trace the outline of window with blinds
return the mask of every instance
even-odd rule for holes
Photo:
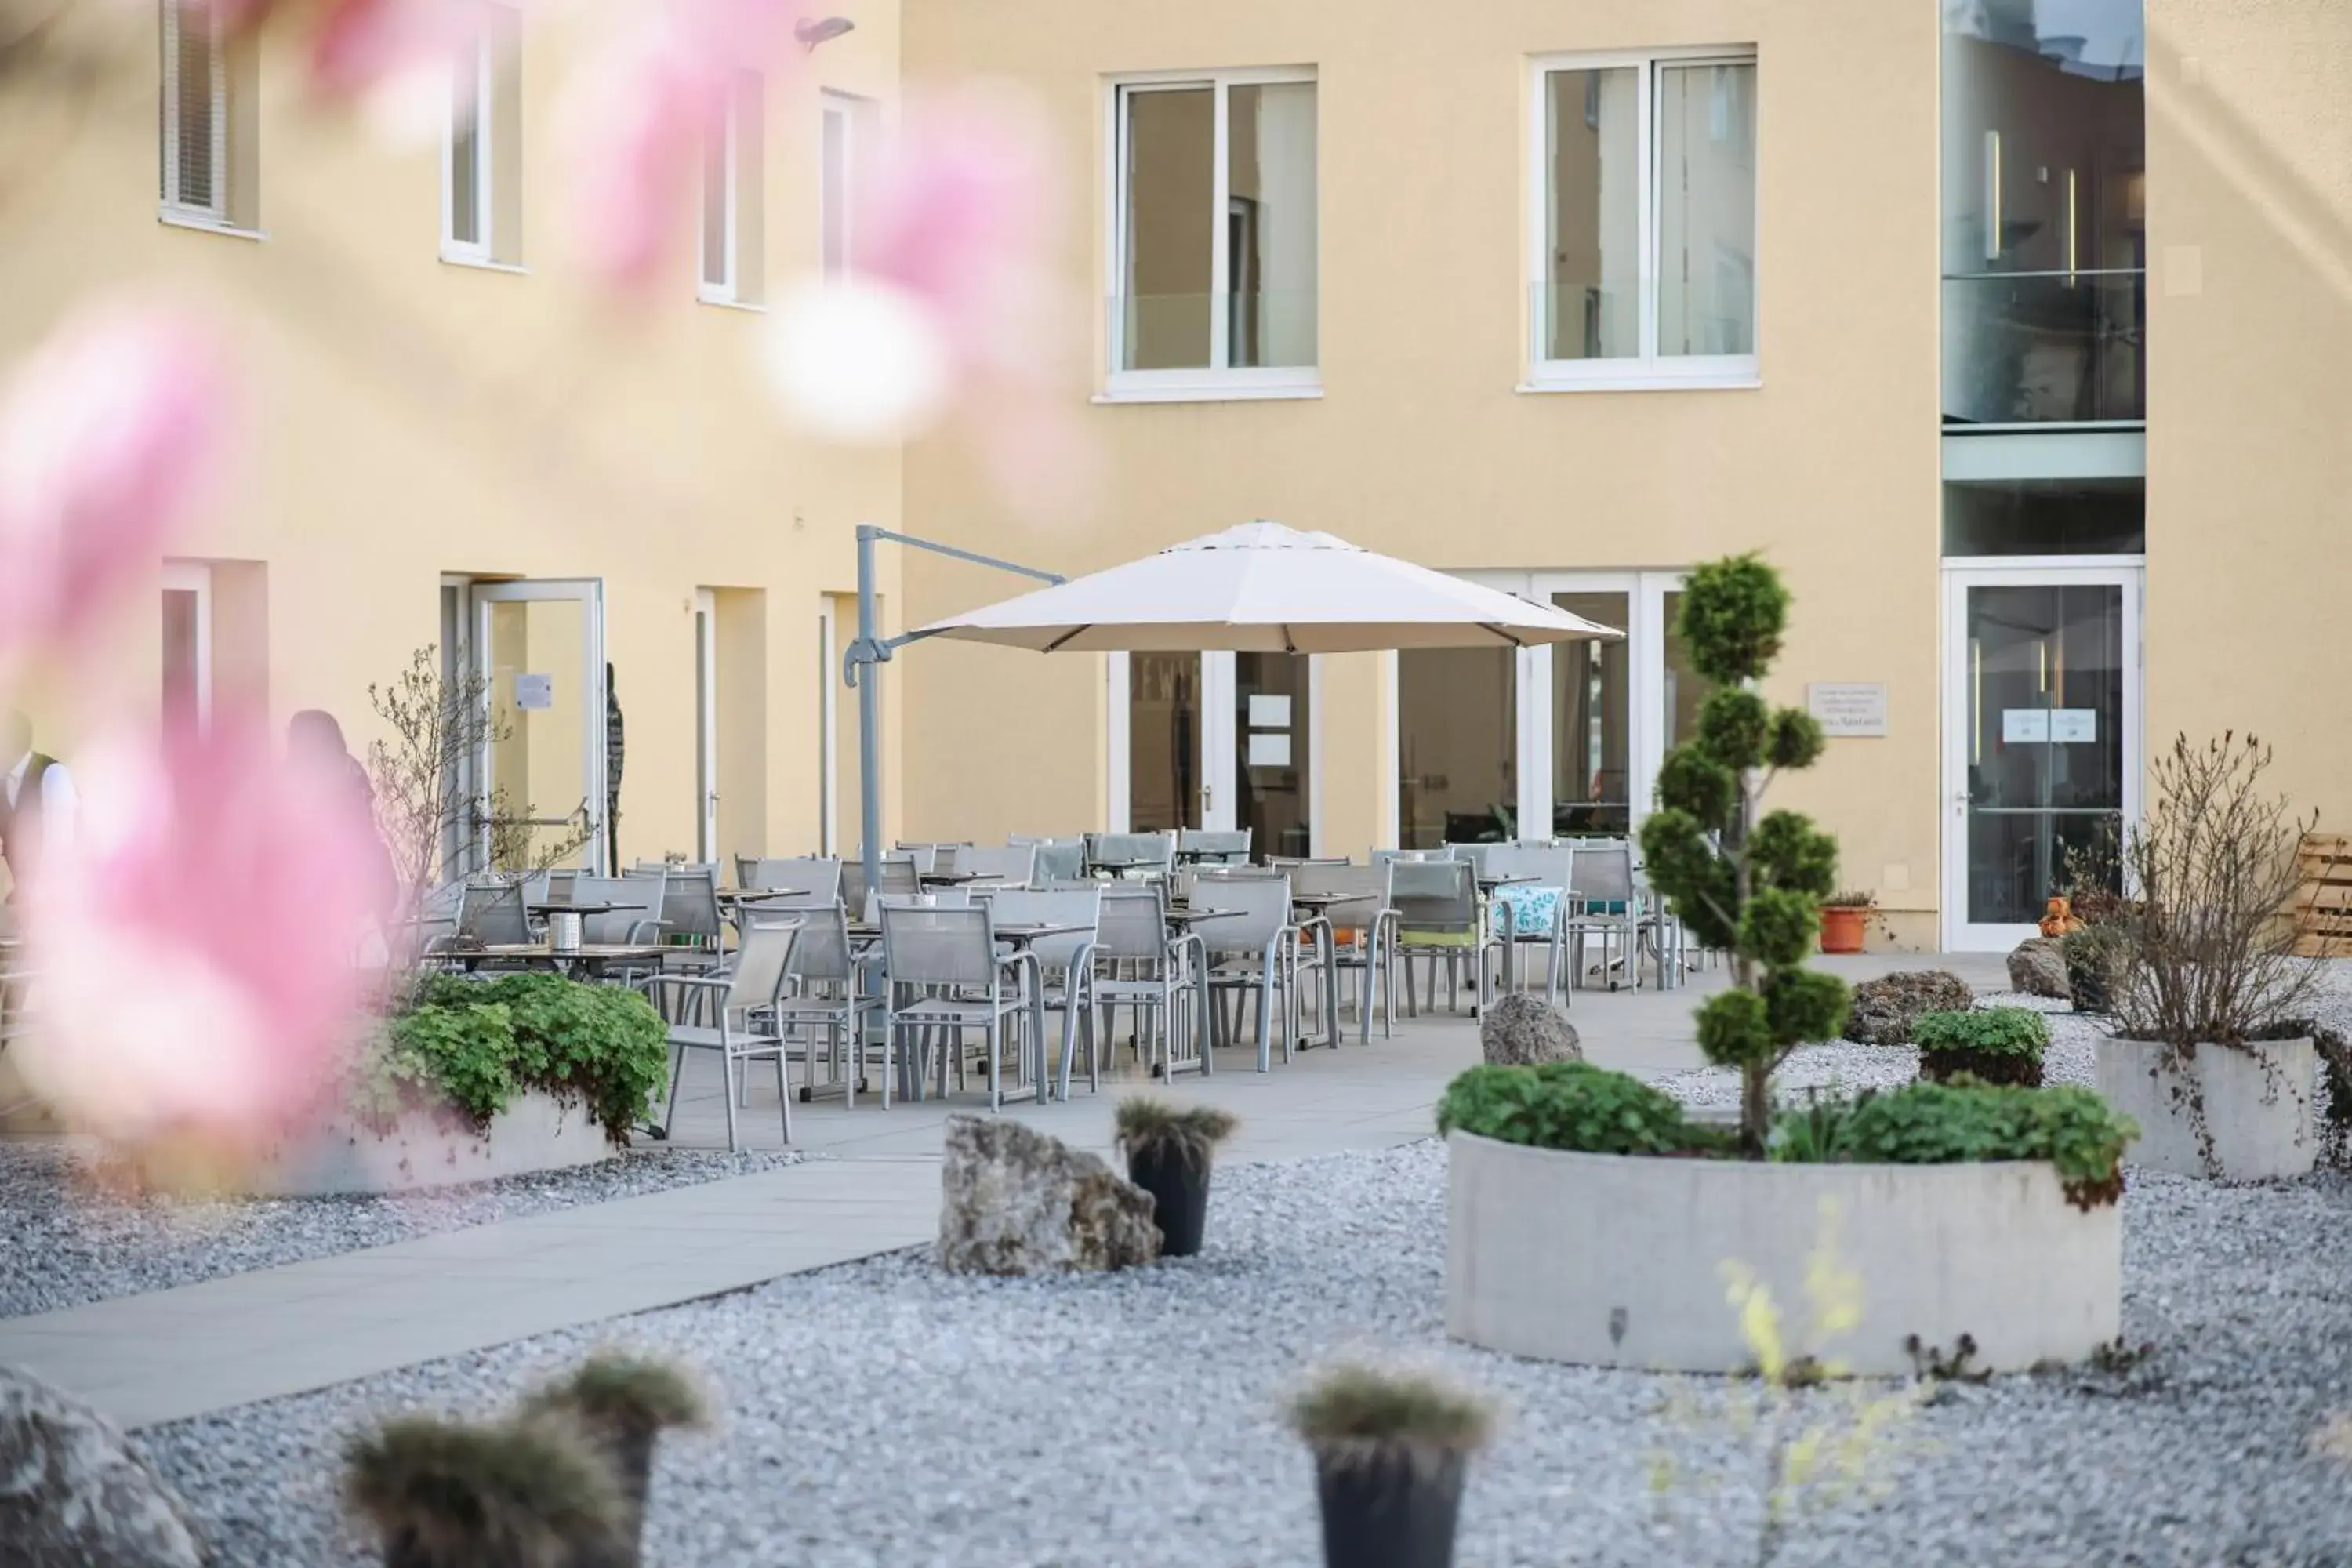
[[[225,51],[211,8],[194,0],[163,0],[161,9],[163,94],[161,136],[162,200],[168,209],[220,223],[227,222],[227,87]]]

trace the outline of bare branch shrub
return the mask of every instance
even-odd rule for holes
[[[2239,1047],[2294,1010],[2315,980],[2314,966],[2294,956],[2294,926],[2289,905],[2299,886],[2298,844],[2315,820],[2296,815],[2285,796],[2264,794],[2260,783],[2273,753],[2255,737],[2227,732],[2200,748],[2182,736],[2150,767],[2150,807],[2121,844],[2121,867],[2126,892],[2107,917],[2124,937],[2115,999],[2123,1037],[2159,1042],[2183,1053],[2201,1042]]]

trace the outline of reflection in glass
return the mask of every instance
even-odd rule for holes
[[[1663,655],[1662,690],[1663,749],[1667,751],[1696,734],[1697,711],[1713,687],[1690,665],[1686,647],[1679,627],[1679,616],[1685,595],[1678,590],[1664,595],[1664,635]]]
[[[1252,829],[1253,856],[1305,857],[1310,853],[1312,788],[1309,737],[1312,732],[1308,658],[1302,656],[1243,652],[1235,656],[1235,779],[1240,791],[1234,819],[1235,827]]]
[[[1317,362],[1318,225],[1316,194],[1316,85],[1311,82],[1235,85],[1229,89],[1226,239],[1229,364],[1236,367],[1314,365]]]
[[[701,274],[704,284],[722,289],[730,282],[729,210],[732,201],[729,149],[730,129],[723,119],[718,119],[708,128],[704,144],[702,198]],[[826,123],[829,138],[833,117],[828,114]]]
[[[2112,584],[1971,587],[1968,592],[1968,919],[1974,923],[2024,924],[2041,918],[2045,900],[2063,883],[2067,847],[2093,846],[2120,825],[2124,775],[2122,588]]]
[[[480,61],[475,50],[465,50],[455,68],[450,133],[448,147],[450,191],[450,239],[457,245],[477,246],[482,243],[480,174],[479,116],[482,106],[479,100]]]
[[[2084,479],[1946,482],[1943,499],[1943,552],[1948,556],[2137,554],[2145,552],[2146,479],[2134,478]]]
[[[194,721],[199,715],[200,626],[198,594],[193,590],[166,588],[162,591],[162,636],[163,712],[166,721]]]
[[[1128,89],[1121,95],[1125,110],[1125,183],[1122,369],[1206,368],[1212,362],[1211,302],[1213,248],[1214,88],[1203,86],[1173,89]]]
[[[1659,323],[1657,353],[1662,355],[1725,355],[1755,353],[1755,273],[1753,250],[1756,230],[1755,66],[1748,63],[1662,67],[1658,76]]]
[[[1517,835],[1516,708],[1517,668],[1512,648],[1402,650],[1397,655],[1401,847],[1425,848],[1454,842],[1508,840]]]
[[[1546,76],[1549,154],[1547,357],[1558,360],[1632,357],[1639,354],[1639,73],[1633,68],[1552,71]]]
[[[1194,653],[1137,652],[1129,655],[1129,826],[1138,833],[1200,826],[1202,658]]]
[[[1558,643],[1551,649],[1553,732],[1552,832],[1561,836],[1622,834],[1629,830],[1629,732],[1631,713],[1627,639]],[[1622,629],[1630,625],[1629,596],[1622,593],[1575,593],[1552,595],[1554,605],[1599,625]]]

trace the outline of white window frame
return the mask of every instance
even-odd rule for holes
[[[701,195],[698,226],[697,297],[701,302],[730,305],[740,303],[740,120],[734,80],[731,75],[716,132],[720,143],[724,199],[721,276],[713,279],[709,243],[709,192],[707,162],[697,164]],[[701,149],[706,161],[710,150],[707,143]]]
[[[1528,372],[1521,391],[1749,388],[1761,384],[1758,355],[1661,355],[1658,351],[1660,170],[1656,154],[1659,133],[1655,87],[1661,67],[1759,65],[1754,47],[1732,46],[1547,55],[1531,60],[1529,80],[1528,268]],[[1619,358],[1559,360],[1546,358],[1552,302],[1549,298],[1550,171],[1549,75],[1557,71],[1631,68],[1637,72],[1637,219],[1638,354]],[[1756,294],[1754,321],[1760,342],[1760,264],[1750,269]],[[1763,193],[1759,169],[1757,227],[1761,237]]]
[[[477,239],[468,243],[456,237],[457,195],[452,172],[460,99],[453,69],[448,112],[443,116],[441,171],[441,258],[446,261],[478,266],[491,264],[495,259],[496,168],[494,143],[497,116],[496,84],[496,37],[486,7],[478,16],[472,48],[475,90],[473,104]]]
[[[830,285],[854,277],[857,274],[855,217],[861,117],[872,101],[827,89],[821,93],[818,156],[817,270],[822,280]],[[839,121],[842,151],[839,185],[837,189],[824,153],[824,132],[831,122]],[[839,271],[827,272],[824,247],[828,220],[836,217],[842,244]]]
[[[167,592],[187,592],[194,596],[193,680],[198,730],[209,730],[212,722],[215,687],[214,571],[210,563],[200,562],[167,562],[162,569],[161,590]]]
[[[1105,173],[1106,253],[1108,259],[1106,323],[1105,401],[1177,401],[1320,396],[1320,365],[1236,368],[1230,366],[1229,261],[1223,236],[1230,205],[1229,89],[1248,85],[1317,84],[1318,153],[1316,189],[1318,215],[1322,193],[1319,77],[1314,67],[1260,68],[1122,74],[1107,81],[1105,145],[1110,150]],[[1136,93],[1203,89],[1213,92],[1210,353],[1207,366],[1125,371],[1123,300],[1128,273],[1127,102]],[[1318,360],[1320,354],[1320,244],[1318,240]]]
[[[168,221],[226,228],[230,226],[227,47],[212,8],[181,0],[161,0],[162,89],[161,146],[162,174],[160,216]],[[179,192],[180,107],[179,29],[194,16],[212,31],[209,131],[212,190],[212,202],[199,205],[183,200]]]

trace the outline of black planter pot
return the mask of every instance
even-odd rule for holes
[[[1465,1456],[1454,1453],[1415,1459],[1402,1455],[1375,1460],[1337,1462],[1318,1456],[1317,1463],[1326,1568],[1451,1568],[1465,1474]]]
[[[1212,1167],[1207,1159],[1195,1163],[1176,1155],[1145,1148],[1129,1154],[1129,1178],[1155,1197],[1155,1224],[1162,1235],[1162,1256],[1185,1257],[1198,1254],[1202,1245]]]

